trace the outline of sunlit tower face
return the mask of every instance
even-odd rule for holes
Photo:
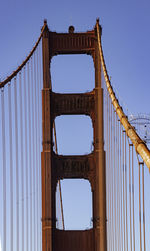
[[[1,240],[0,238],[0,251],[2,251]]]

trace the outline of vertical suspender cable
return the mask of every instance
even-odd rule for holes
[[[108,157],[107,160],[108,158],[109,175],[108,178],[109,176],[109,182],[108,186],[109,192],[109,209],[108,207],[109,211],[109,216],[108,220],[109,228],[109,249],[110,251],[111,241],[111,211],[110,209],[111,203],[110,199],[111,201],[110,186],[110,174],[111,170],[110,163],[110,102],[108,94],[107,93],[108,101],[108,149],[107,153]]]
[[[34,179],[33,176],[34,157],[34,151],[33,130],[34,127],[33,122],[33,94],[32,96],[33,88],[33,56],[31,57],[30,66],[30,78],[29,82],[30,86],[27,88],[30,90],[28,90],[30,97],[30,104],[29,108],[30,118],[30,127],[29,131],[30,143],[30,159],[31,163],[30,170],[30,203],[30,207],[31,213],[30,211],[31,219],[31,237],[30,235],[31,244],[30,242],[31,247],[31,251],[34,251],[34,240],[33,235],[34,231],[33,214],[33,180]]]
[[[113,165],[114,163],[113,170],[113,186],[114,202],[114,206],[113,204],[114,212],[114,246],[116,251],[117,251],[117,237],[116,233],[117,231],[116,224],[117,226],[116,221],[117,216],[116,215],[116,159],[115,155],[116,151],[116,133],[115,118],[115,112],[113,108]]]
[[[144,238],[143,242],[144,246],[144,251],[146,251],[146,247],[145,234],[145,196],[144,181],[144,163],[142,163],[142,192],[143,206],[143,240]]]
[[[38,120],[38,88],[38,64],[37,49],[34,53],[35,65],[35,88],[34,86],[35,92],[35,126],[35,133],[36,151],[36,160],[35,177],[36,181],[35,185],[36,189],[35,197],[36,203],[36,250],[39,251],[38,239],[38,213],[39,209],[38,200],[38,177],[39,161],[38,144],[38,125],[39,127]]]
[[[34,176],[35,182],[35,212],[34,210],[35,216],[35,232],[36,238],[35,242],[36,246],[36,250],[38,250],[38,218],[38,214],[37,216],[38,210],[38,196],[37,198],[38,192],[37,185],[38,181],[37,176],[38,178],[37,172],[38,174],[38,148],[37,131],[38,126],[37,115],[38,111],[37,110],[37,72],[36,55],[36,50],[34,53],[34,96],[35,94],[34,102],[34,106],[35,122],[35,154],[35,178]]]
[[[36,250],[36,235],[35,231],[36,233],[36,214],[35,216],[36,207],[35,192],[36,194],[35,187],[35,175],[36,159],[36,148],[35,131],[35,101],[34,91],[35,85],[34,87],[35,81],[35,60],[34,56],[36,55],[33,55],[33,63],[32,61],[33,65],[32,78],[32,107],[33,111],[31,112],[33,112],[32,116],[33,118],[33,122],[32,126],[33,126],[32,130],[33,136],[33,143],[32,141],[33,149],[33,212],[34,210],[33,217],[33,225],[34,233],[35,233],[33,236],[34,250]]]
[[[117,115],[115,111],[116,125],[116,208],[117,224],[117,230],[118,234],[117,239],[117,250],[119,251],[119,243],[120,235],[118,221],[119,223],[119,197],[118,182],[118,171],[119,173],[118,166],[118,157],[119,159],[118,152],[118,128]]]
[[[29,108],[28,113],[28,120],[29,136],[29,140],[28,144],[29,150],[28,148],[29,154],[29,170],[30,182],[29,180],[30,186],[29,185],[30,189],[30,251],[34,250],[32,248],[32,234],[33,230],[32,217],[32,160],[31,151],[32,147],[31,132],[31,123],[32,119],[31,112],[31,89],[30,72],[30,62],[28,62],[28,110]]]
[[[112,153],[112,193],[113,201],[112,199],[113,203],[112,205],[113,215],[113,220],[112,218],[113,222],[113,243],[114,251],[115,251],[115,201],[114,186],[114,165],[115,167],[114,162],[114,129],[113,131],[114,125],[114,116],[113,111],[113,107],[111,104],[112,108],[112,151],[111,149]]]
[[[32,150],[32,171],[31,169],[32,175],[32,193],[31,191],[32,196],[31,201],[32,199],[32,233],[36,232],[35,231],[34,227],[35,225],[34,221],[35,219],[34,214],[35,210],[34,195],[34,181],[35,183],[34,177],[35,179],[34,174],[35,159],[34,146],[34,130],[35,126],[34,119],[34,96],[33,91],[34,87],[33,86],[34,80],[33,69],[34,71],[33,66],[33,58],[32,56],[31,63],[31,91],[32,89],[31,94],[31,110],[32,126],[32,130],[31,128],[32,134],[31,132],[32,136],[32,142],[31,144],[32,148],[31,152]],[[34,251],[35,247],[35,235],[32,234],[32,250]]]
[[[118,201],[117,192],[117,159],[116,155],[117,151],[117,131],[116,118],[116,114],[114,109],[114,160],[115,158],[114,163],[114,186],[115,202],[115,232],[118,232],[117,227],[118,227],[117,224],[118,221],[117,220],[118,215],[117,214],[117,199]],[[115,233],[115,250],[118,251],[118,241],[119,233],[117,236]]]
[[[112,232],[113,238],[112,240],[113,244],[112,242],[113,251],[115,251],[115,247],[114,232],[114,189],[113,191],[114,187],[114,169],[113,154],[113,148],[114,150],[113,145],[114,147],[113,142],[114,144],[113,137],[113,108],[111,103],[111,167],[112,175],[111,179],[112,185],[111,183],[112,197]]]
[[[38,139],[39,127],[39,122],[38,117],[39,119],[38,102],[38,80],[39,82],[38,75],[38,47],[34,53],[35,57],[35,112],[36,134],[36,168],[35,170],[36,174],[35,178],[36,176],[36,232],[37,240],[36,238],[37,251],[39,251],[39,246],[38,242],[39,242],[38,230],[39,224],[38,225],[39,220],[38,216],[39,208],[38,199],[39,195],[38,190],[38,178],[39,162],[39,151],[38,153],[39,145]]]
[[[109,245],[111,251],[112,244],[112,240],[111,225],[111,174],[110,176],[111,172],[111,161],[110,163],[111,159],[110,151],[111,139],[111,135],[110,116],[111,116],[110,113],[110,102],[109,93],[108,96],[108,110],[109,114],[108,121],[108,131],[109,129],[108,134],[109,134],[108,137],[109,138],[108,143],[108,157],[109,173],[109,230],[110,242],[109,240],[110,244]]]
[[[108,189],[107,187],[108,191],[108,220],[107,218],[108,222],[108,240],[107,238],[108,242],[108,251],[110,250],[111,235],[110,234],[110,188],[109,190],[110,182],[110,171],[109,156],[109,145],[110,147],[109,142],[110,144],[109,139],[109,98],[108,93],[106,90],[107,100],[107,148],[106,152],[107,160],[108,178]]]
[[[125,189],[126,199],[125,197],[126,203],[126,239],[127,249],[126,250],[128,251],[128,205],[127,200],[128,202],[127,189],[127,148],[126,144],[127,146],[126,141],[127,137],[125,133]]]
[[[117,113],[116,114],[116,164],[117,172],[116,170],[117,176],[116,188],[117,194],[117,226],[118,236],[117,247],[118,251],[120,250],[120,242],[121,238],[120,225],[120,182],[119,177],[120,177],[119,160],[119,125]]]
[[[107,91],[106,90],[107,100],[107,149],[106,154],[107,158],[107,162],[108,178],[108,189],[107,187],[108,191],[108,251],[110,250],[111,242],[111,238],[110,223],[110,161],[109,159],[110,155],[109,151],[110,143],[110,137],[109,122],[109,118],[110,114],[109,113],[109,96]]]
[[[4,89],[2,89],[1,92],[1,106],[2,122],[2,148],[3,164],[3,250],[7,250],[7,244],[6,235],[7,231],[6,218],[7,199],[6,188],[6,144],[5,127],[5,113],[4,94]]]
[[[129,141],[128,140],[129,150],[129,201],[130,215],[130,250],[132,251],[132,207],[131,203],[132,205],[131,201],[132,199],[131,197],[132,193],[131,178],[131,152],[130,148],[131,146]]]
[[[122,176],[123,178],[122,172],[123,174],[122,161],[122,154],[123,156],[122,152],[123,148],[122,150],[122,126],[120,122],[119,126],[120,124],[120,131],[119,135],[120,139],[120,155],[119,153],[120,157],[120,167],[119,165],[120,171],[120,186],[121,184],[120,193],[120,214],[121,220],[120,224],[121,228],[121,250],[123,251],[123,209],[122,205],[123,201],[123,185],[122,178],[123,180]]]
[[[116,186],[117,194],[117,223],[118,239],[118,251],[120,250],[120,238],[121,240],[120,231],[120,224],[119,226],[120,220],[120,188],[119,184],[120,186],[119,181],[120,172],[119,165],[119,125],[117,113],[116,114],[116,152],[117,156],[116,154],[117,170],[117,182]]]
[[[25,128],[24,132],[25,130],[25,154],[24,152],[25,156],[25,160],[24,158],[26,164],[25,165],[25,173],[26,187],[25,185],[26,189],[26,249],[29,250],[29,237],[28,239],[29,233],[29,209],[28,211],[29,207],[28,205],[29,200],[28,189],[29,191],[28,182],[28,162],[29,164],[28,158],[29,160],[27,145],[28,145],[28,141],[27,124],[27,109],[28,105],[27,96],[27,89],[26,72],[26,68],[24,68],[24,116]]]
[[[42,73],[41,58],[41,46],[39,46],[39,79],[40,77],[39,88],[40,88],[39,91],[40,91],[39,95],[40,99],[39,100],[40,102],[39,106],[40,110],[39,112],[41,118],[42,117],[41,112],[41,108],[42,106],[41,102],[41,98],[42,82]],[[41,196],[41,164],[40,162],[39,175],[39,190],[40,206],[40,217],[42,216],[41,209],[42,208],[41,205],[42,201]],[[40,139],[42,138],[41,135],[42,127],[41,129],[42,124],[41,122],[39,123],[40,127]],[[42,250],[42,238],[40,238],[40,250]],[[40,141],[39,148],[39,154],[41,151],[41,143]],[[41,222],[40,225],[40,236],[42,236],[41,226]]]
[[[110,211],[110,203],[109,198],[110,200],[109,187],[109,167],[110,169],[109,162],[109,158],[108,160],[109,154],[109,148],[108,150],[109,143],[108,145],[109,137],[109,127],[108,123],[109,119],[109,113],[108,109],[109,109],[108,103],[109,101],[108,96],[108,92],[107,92],[105,87],[106,95],[106,101],[107,99],[106,106],[106,116],[107,114],[106,120],[106,124],[107,128],[106,133],[107,137],[106,144],[107,144],[106,153],[107,158],[106,159],[107,165],[106,163],[107,173],[107,206],[108,204],[107,208],[108,216],[107,214],[108,222],[107,230],[108,234],[108,251],[110,250],[110,224],[109,225],[110,217],[109,213]]]
[[[123,153],[122,144],[122,126],[120,122],[119,126],[120,124],[120,131],[119,135],[120,139],[120,164],[119,162],[120,168],[120,187],[121,185],[120,192],[120,215],[121,219],[119,220],[121,220],[120,224],[121,228],[121,249],[122,251],[124,250],[123,239],[124,235],[123,234],[123,175],[122,160],[122,154],[123,156],[122,151]]]
[[[15,140],[16,138],[15,142],[16,156],[16,199],[17,203],[16,212],[16,250],[18,251],[20,250],[19,243],[20,245],[19,238],[20,240],[19,236],[20,234],[19,223],[19,164],[18,147],[18,104],[17,87],[17,82],[15,77],[14,82],[14,94],[15,110]]]
[[[116,234],[117,230],[117,194],[116,185],[117,179],[116,181],[117,174],[116,165],[117,167],[116,158],[116,118],[115,111],[113,108],[114,124],[114,211],[115,227],[115,250],[117,251],[117,247],[118,237]]]
[[[61,208],[62,220],[63,230],[65,230],[64,219],[63,209],[62,196],[60,195],[62,195],[61,191],[61,187],[60,180],[58,182],[59,190],[60,198]],[[58,154],[57,141],[56,135],[56,131],[55,122],[53,124],[54,133],[55,145],[56,154]]]
[[[134,211],[134,163],[133,148],[133,144],[131,145],[132,147],[132,214],[133,224],[132,222],[133,226],[133,250],[135,251],[135,226]]]
[[[37,81],[36,87],[37,89],[37,163],[38,161],[37,170],[37,237],[38,235],[37,242],[37,251],[39,251],[40,247],[40,237],[39,239],[40,235],[40,231],[39,233],[40,228],[39,221],[40,216],[39,215],[39,178],[40,162],[40,142],[39,138],[40,132],[40,118],[39,101],[39,73],[38,75],[39,71],[39,46],[38,46],[36,51],[37,51]]]
[[[37,88],[37,131],[38,129],[37,138],[37,147],[38,161],[37,178],[37,207],[38,205],[37,212],[37,219],[38,223],[37,227],[38,231],[38,236],[37,245],[38,245],[37,249],[40,250],[40,189],[40,169],[41,171],[40,164],[40,155],[41,157],[40,150],[40,139],[41,141],[40,132],[40,122],[41,124],[40,115],[40,83],[40,70],[39,65],[40,67],[39,60],[39,47],[41,46],[38,46],[37,49],[37,86],[36,84]]]
[[[22,93],[22,80],[21,71],[19,74],[19,82],[20,98],[20,151],[21,167],[21,182],[22,186],[21,187],[22,191],[20,192],[22,192],[21,197],[21,203],[22,219],[22,225],[21,223],[22,229],[22,251],[24,251],[24,160],[23,155],[24,157],[24,150],[23,152],[24,147],[23,132],[23,109],[22,98],[23,100]]]
[[[118,126],[117,115],[115,111],[116,125],[116,200],[117,198],[116,204],[116,208],[117,224],[117,229],[118,235],[117,240],[118,238],[117,243],[117,247],[118,251],[119,251],[119,243],[120,239],[119,224],[119,188],[118,183],[119,185],[119,178],[118,180],[119,174],[119,170],[118,165],[119,161],[118,148]]]
[[[124,133],[122,130],[122,142],[123,156],[123,164],[122,162],[123,166],[123,222],[124,230],[123,228],[124,236],[124,251],[126,251],[126,240],[125,235],[126,237],[125,224],[125,162],[124,158],[125,154],[125,150],[124,147],[125,149],[124,138]]]
[[[14,238],[13,231],[13,224],[14,226],[13,221],[13,160],[12,153],[13,155],[12,150],[13,152],[12,143],[12,112],[11,105],[12,107],[11,100],[11,86],[9,83],[8,88],[8,98],[9,114],[9,141],[10,145],[9,143],[10,159],[10,223],[11,221],[10,226],[10,241],[11,251],[15,250],[13,248],[13,236]]]
[[[113,135],[113,145],[112,149],[113,155],[113,178],[112,176],[113,180],[113,191],[112,189],[113,193],[113,224],[114,240],[114,250],[116,250],[116,234],[115,236],[116,228],[116,215],[115,211],[116,213],[115,198],[115,155],[114,157],[115,151],[115,125],[114,114],[114,110],[112,105],[112,115],[113,123],[112,127]]]
[[[115,146],[114,137],[115,133],[114,118],[114,113],[113,104],[112,106],[112,132],[113,130],[112,137],[112,158],[113,174],[112,179],[113,187],[112,192],[113,190],[113,234],[114,246],[114,250],[116,250],[116,238],[115,234],[116,230],[116,226],[115,221],[116,221],[115,212],[115,155],[114,157],[115,150]]]
[[[139,220],[140,234],[140,251],[142,251],[142,235],[141,220],[141,176],[140,163],[138,163],[139,169]]]
[[[114,248],[114,229],[113,224],[114,226],[113,222],[114,224],[113,219],[113,149],[112,151],[113,147],[113,132],[112,134],[113,130],[112,115],[112,104],[111,106],[111,163],[110,161],[111,165],[111,173],[112,171],[111,180],[111,223],[112,239],[112,250],[115,251]]]
[[[118,133],[119,142],[117,143],[119,144],[118,147],[119,163],[118,165],[119,171],[119,190],[120,196],[119,194],[120,198],[119,203],[119,208],[120,220],[119,224],[120,228],[120,250],[124,251],[123,250],[122,237],[122,205],[121,207],[122,203],[122,175],[121,171],[122,173],[121,164],[121,155],[122,157],[121,150],[121,124],[119,118],[118,119],[118,126],[119,124],[118,128],[119,132]]]
[[[111,158],[111,101],[109,97],[109,163],[110,177],[110,181],[109,179],[110,185],[109,184],[110,194],[110,240],[111,238],[110,246],[111,248],[110,251],[113,247],[113,239],[112,224],[112,186],[111,188],[112,184],[112,178],[111,171],[112,173]]]

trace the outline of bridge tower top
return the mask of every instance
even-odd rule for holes
[[[106,236],[106,195],[105,172],[105,161],[103,123],[103,90],[101,86],[101,64],[98,43],[98,34],[102,32],[101,26],[99,24],[99,19],[92,30],[85,32],[75,32],[74,26],[70,25],[68,33],[59,33],[50,31],[46,23],[46,28],[43,33],[43,39],[42,43],[43,49],[43,88],[42,95],[43,131],[43,141],[42,164],[42,203],[43,251],[67,251],[69,250],[76,251],[76,246],[78,246],[78,251],[91,251],[107,251]],[[61,179],[66,179],[68,178],[72,179],[79,178],[88,179],[91,184],[93,199],[93,228],[86,231],[65,231],[56,229],[56,219],[55,196],[57,182]],[[50,66],[51,58],[60,54],[87,54],[92,56],[93,58],[95,70],[95,87],[93,91],[89,93],[82,93],[62,94],[53,92],[51,86]],[[62,115],[87,115],[91,117],[93,125],[93,132],[94,150],[90,155],[68,156],[59,155],[53,151],[53,126],[56,117]],[[75,240],[78,240],[77,244]]]
[[[97,45],[97,37],[96,24],[93,30],[90,30],[86,32],[75,32],[75,27],[71,24],[68,29],[68,33],[59,33],[51,31],[49,29],[47,25],[47,21],[45,19],[43,24],[47,26],[46,27],[43,37],[47,37],[49,40],[49,54],[50,58],[56,55],[61,54],[86,54],[91,55],[94,60],[95,56],[95,49]],[[102,28],[99,24],[99,19],[97,19],[97,22],[99,26],[100,30],[100,35],[102,32]]]

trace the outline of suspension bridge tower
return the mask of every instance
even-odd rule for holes
[[[58,33],[49,31],[47,25],[43,35],[43,79],[42,102],[43,145],[42,158],[42,251],[107,251],[106,238],[106,195],[105,172],[105,160],[103,128],[103,91],[101,85],[101,64],[98,46],[97,28],[99,29],[100,35],[102,30],[98,19],[96,25],[93,30],[83,33],[74,33],[74,26],[70,26],[68,33]],[[93,225],[92,229],[82,231],[72,230],[68,231],[56,229],[56,205],[55,198],[57,182],[61,179],[67,179],[66,178],[75,179],[73,178],[88,179],[91,185],[93,200]],[[90,92],[80,94],[76,93],[72,94],[60,94],[52,92],[50,72],[50,64],[52,57],[59,54],[87,54],[92,56],[95,69],[95,88]],[[70,156],[57,155],[53,150],[53,124],[56,117],[60,115],[76,115],[78,114],[83,114],[91,117],[93,125],[94,139],[94,149],[92,153],[88,155]]]

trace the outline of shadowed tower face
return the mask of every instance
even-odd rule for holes
[[[105,176],[105,158],[103,136],[103,91],[101,87],[101,65],[98,48],[98,43],[96,27],[91,31],[83,33],[74,33],[74,27],[70,25],[68,33],[63,33],[50,32],[47,27],[44,32],[43,37],[43,79],[42,102],[43,130],[42,172],[42,251],[49,251],[107,251],[106,240],[106,199]],[[57,184],[60,179],[85,179],[89,181],[92,189],[92,198],[93,210],[92,214],[93,222],[93,227],[88,230],[60,230],[56,228],[56,190]],[[87,54],[92,56],[95,70],[95,88],[90,92],[79,94],[80,93],[62,94],[52,92],[50,70],[50,64],[52,57],[59,54]],[[59,155],[53,151],[53,126],[55,118],[61,115],[89,115],[92,121],[94,149],[89,155]],[[96,25],[101,32],[98,20]]]

